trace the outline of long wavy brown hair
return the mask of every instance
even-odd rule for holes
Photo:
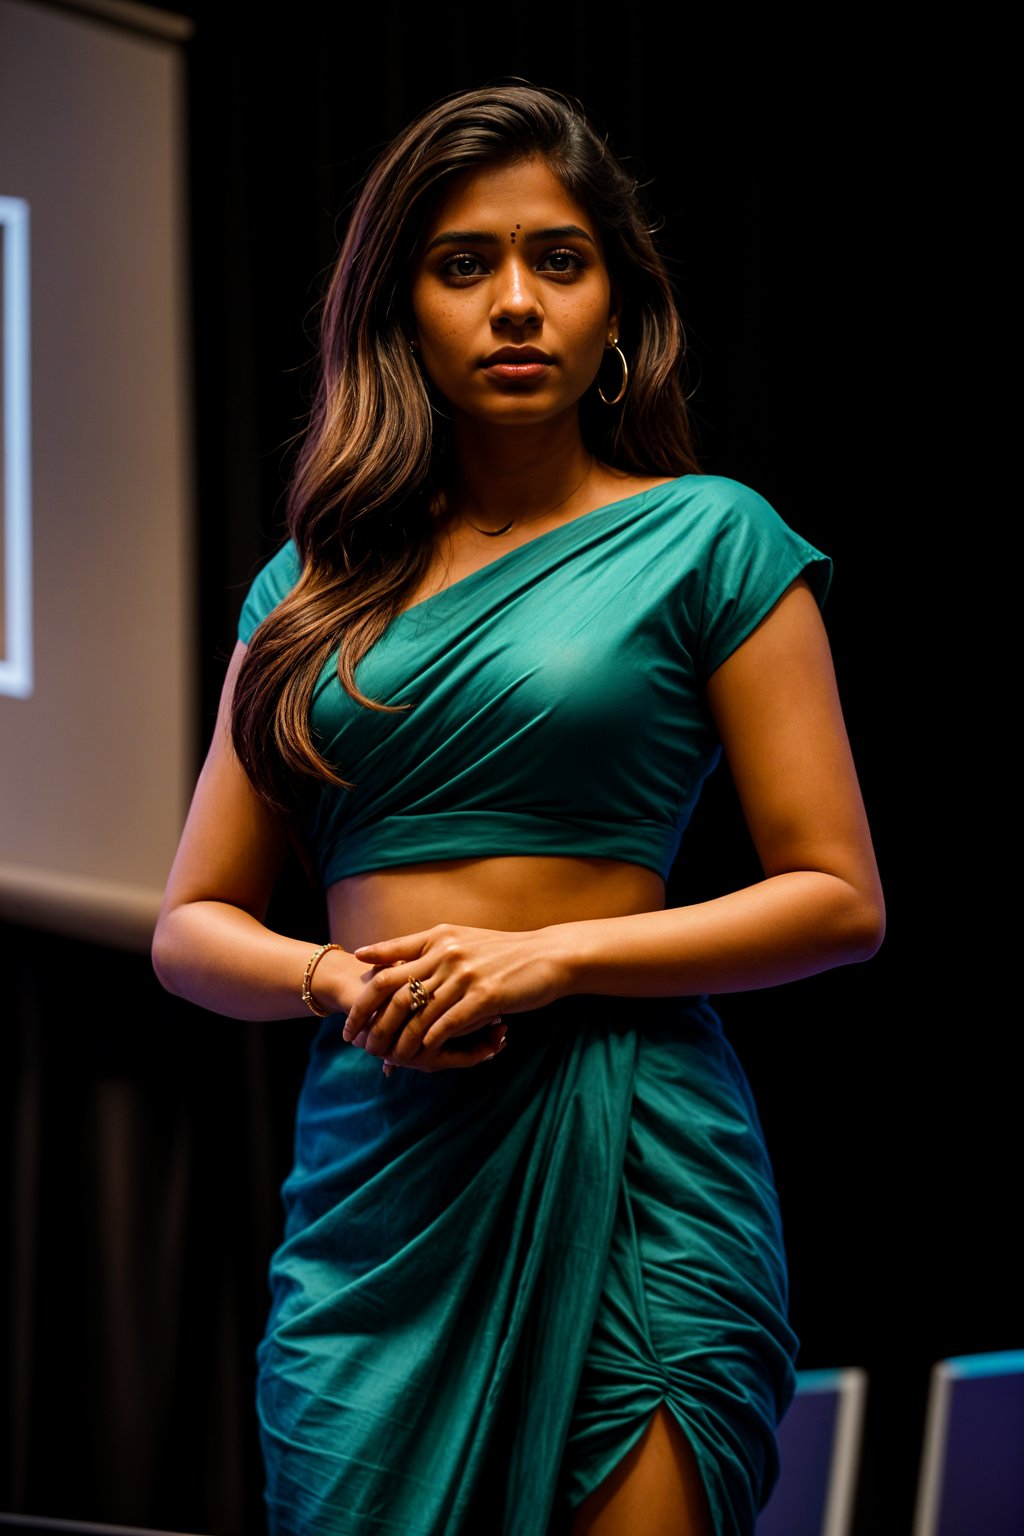
[[[630,362],[630,386],[620,406],[602,406],[591,389],[579,405],[585,445],[599,460],[626,471],[674,475],[698,470],[683,382],[684,336],[669,277],[636,182],[574,101],[552,90],[515,82],[464,92],[444,99],[412,122],[379,157],[361,188],[320,311],[318,386],[289,487],[285,520],[302,562],[299,582],[254,632],[236,682],[232,720],[234,746],[257,792],[290,822],[313,783],[348,784],[320,753],[309,720],[316,679],[335,650],[341,684],[370,709],[387,707],[365,696],[355,682],[355,669],[423,579],[431,558],[436,525],[432,510],[443,491],[451,449],[450,430],[410,349],[411,314],[408,285],[421,235],[448,183],[461,172],[539,156],[599,226],[609,273],[621,302],[620,342]]]

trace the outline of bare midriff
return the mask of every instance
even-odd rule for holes
[[[326,893],[331,938],[348,949],[418,932],[443,922],[506,931],[526,931],[559,923],[661,910],[666,892],[661,878],[650,869],[610,860],[563,857],[515,856],[441,862],[371,872],[337,881]]]

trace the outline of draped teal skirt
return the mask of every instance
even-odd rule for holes
[[[747,1536],[777,1476],[776,1425],[793,1392],[796,1341],[786,1319],[786,1276],[778,1203],[758,1118],[743,1072],[707,1001],[576,998],[509,1020],[508,1046],[496,1059],[468,1071],[382,1073],[379,1061],[342,1042],[340,1015],[325,1020],[314,1042],[298,1106],[294,1166],[284,1185],[285,1231],[271,1264],[271,1310],[258,1354],[258,1399],[270,1536],[552,1536],[638,1440],[658,1406],[668,1407],[694,1448],[719,1536]]]

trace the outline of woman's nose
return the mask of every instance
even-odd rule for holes
[[[503,263],[498,271],[491,316],[491,324],[539,325],[543,317],[543,310],[535,277],[527,263],[514,258]]]

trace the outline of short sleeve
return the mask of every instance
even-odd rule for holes
[[[294,541],[287,541],[264,566],[254,579],[242,607],[238,625],[238,639],[247,645],[258,626],[295,586],[300,574],[300,561]]]
[[[701,631],[700,665],[706,678],[743,642],[797,577],[804,575],[820,607],[824,603],[831,582],[832,566],[831,559],[790,528],[764,498],[747,486],[723,479],[719,483],[721,502],[713,536],[709,541],[706,554]]]

